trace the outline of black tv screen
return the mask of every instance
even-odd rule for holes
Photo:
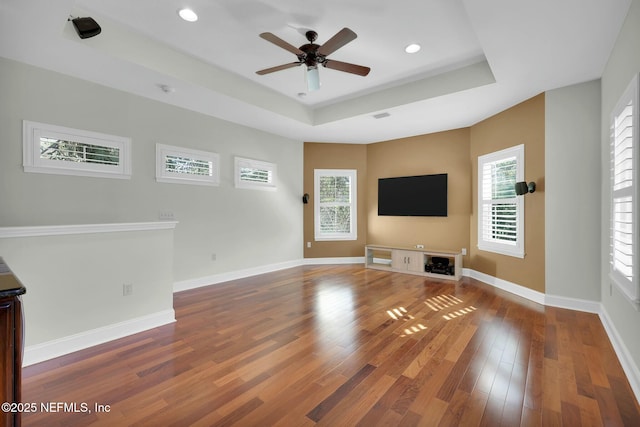
[[[385,178],[379,178],[378,183],[378,216],[447,216],[448,197],[447,174],[428,175]]]

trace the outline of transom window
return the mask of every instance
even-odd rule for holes
[[[314,174],[314,202],[315,206],[314,213],[315,240],[357,240],[357,234],[357,170],[328,169],[315,169]]]
[[[277,166],[273,163],[245,158],[235,157],[235,184],[237,188],[244,188],[275,191],[276,189],[276,178]]]
[[[160,182],[205,185],[210,185],[215,186],[219,185],[219,155],[215,153],[161,144],[156,144],[156,180]]]
[[[478,220],[478,249],[519,257],[524,257],[524,202],[523,197],[517,197],[515,191],[515,182],[523,181],[524,173],[524,144],[478,157],[478,207],[479,211]]]
[[[115,178],[131,178],[131,142],[129,138],[29,121],[23,121],[23,165],[26,172],[74,175]]]

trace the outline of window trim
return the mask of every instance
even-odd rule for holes
[[[131,138],[106,134],[102,133],[31,121],[23,120],[23,167],[25,172],[107,178],[130,179],[132,174]],[[118,148],[119,153],[118,165],[110,165],[47,159],[40,158],[40,141],[41,137],[48,137],[87,144],[113,148]]]
[[[276,183],[277,177],[277,165],[269,162],[241,157],[235,157],[234,164],[235,162],[235,187],[238,188],[259,190],[268,191],[276,191],[277,187]],[[266,170],[270,172],[271,177],[269,182],[263,183],[264,182],[248,181],[242,180],[240,171],[242,167],[248,167],[254,169]]]
[[[218,153],[199,150],[157,143],[156,146],[156,181],[163,183],[171,183],[213,186],[218,186],[220,182],[220,158]],[[183,173],[177,173],[165,170],[166,161],[165,160],[167,155],[196,159],[211,162],[211,176]]]
[[[511,157],[516,157],[516,182],[524,181],[525,153],[524,144],[519,145],[483,155],[478,157],[478,181],[477,185],[478,201],[478,242],[477,246],[481,250],[519,258],[525,258],[525,248],[524,217],[525,213],[524,196],[514,196],[517,214],[516,225],[516,240],[515,244],[510,244],[502,242],[498,240],[485,240],[483,236],[483,206],[485,203],[483,199],[483,166],[487,163],[491,163]]]
[[[635,74],[613,109],[610,116],[610,142],[609,149],[610,157],[609,180],[609,224],[609,279],[636,308],[640,308],[640,283],[639,279],[640,263],[637,253],[640,243],[637,221],[632,222],[632,279],[630,280],[617,271],[613,265],[614,200],[617,192],[623,194],[619,197],[632,196],[632,218],[637,218],[638,212],[639,190],[639,180],[638,163],[640,151],[640,74]],[[614,190],[614,157],[613,148],[614,144],[615,120],[630,102],[632,103],[632,186],[624,189]]]
[[[346,241],[357,240],[357,169],[314,169],[314,237],[316,241]],[[351,180],[351,200],[349,204],[351,221],[349,233],[322,233],[320,229],[320,210],[321,206],[320,199],[320,178],[324,176],[349,176]]]

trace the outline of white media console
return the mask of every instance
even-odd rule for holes
[[[442,279],[459,280],[462,276],[462,252],[437,251],[420,248],[413,248],[393,247],[377,245],[367,245],[365,248],[365,267],[375,269],[413,274]],[[446,259],[449,265],[446,265],[434,262],[434,257],[436,261]]]

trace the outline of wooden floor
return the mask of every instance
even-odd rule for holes
[[[640,410],[597,315],[541,306],[467,278],[458,283],[348,266],[305,266],[175,294],[176,323],[26,368],[23,375],[23,402],[65,402],[59,412],[24,414],[23,426],[129,426],[401,426],[435,425],[446,426],[640,426]],[[104,410],[96,413],[96,404]]]

